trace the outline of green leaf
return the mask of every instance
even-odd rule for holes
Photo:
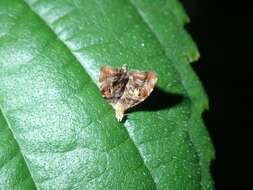
[[[0,185],[1,189],[32,189],[35,187],[32,179],[30,174],[24,161],[23,155],[22,155],[16,142],[8,126],[4,117],[0,113],[0,140],[1,138],[0,145]]]
[[[212,189],[212,182],[209,172],[209,162],[214,157],[213,148],[200,115],[209,104],[201,84],[188,63],[198,58],[198,53],[195,45],[183,28],[184,22],[189,21],[180,4],[174,0],[109,0],[105,1],[99,0],[0,0],[1,25],[0,32],[0,136],[3,140],[0,144],[0,188],[7,189],[48,189],[206,189]],[[116,68],[128,63],[130,69],[147,70],[155,70],[158,74],[158,87],[149,100],[129,113],[124,123],[117,122],[112,108],[102,97],[98,88],[99,68],[105,64]],[[174,101],[175,97],[180,101]]]

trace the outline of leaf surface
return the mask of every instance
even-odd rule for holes
[[[43,189],[194,189],[213,189],[209,173],[209,163],[214,154],[201,118],[201,113],[207,106],[207,99],[198,79],[187,63],[198,58],[198,52],[193,42],[183,29],[183,25],[187,18],[178,1],[170,0],[157,2],[146,0],[135,1],[115,0],[106,1],[92,0],[25,0],[1,0],[0,5],[3,26],[0,30],[0,81],[1,131],[7,131],[11,143],[0,147],[1,156],[8,155],[4,151],[8,145],[14,151],[2,162],[6,167],[13,154],[19,154],[21,159],[16,162],[23,168],[12,166],[11,175],[23,175],[14,182],[0,182],[0,187],[12,187],[15,182],[28,189],[36,188]],[[141,70],[155,70],[158,74],[158,87],[148,106],[143,105],[129,113],[124,123],[117,122],[112,108],[102,97],[98,88],[99,68],[105,64],[115,67],[120,67],[124,64],[128,64],[130,68]],[[173,97],[179,97],[181,101],[173,101]],[[2,168],[0,172],[7,176]]]
[[[32,179],[30,174],[24,161],[23,155],[22,155],[18,146],[7,124],[5,119],[1,113],[0,116],[0,140],[1,138],[0,145],[0,185],[1,189],[34,189],[35,187]]]

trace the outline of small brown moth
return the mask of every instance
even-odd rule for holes
[[[116,117],[118,121],[122,121],[124,116],[124,112],[128,109],[138,104],[146,99],[150,94],[152,92],[157,81],[157,77],[155,72],[139,71],[128,71],[128,67],[125,63],[121,69],[117,69],[111,68],[106,65],[101,68],[100,73],[99,79],[101,91],[103,96],[114,108],[116,113]]]

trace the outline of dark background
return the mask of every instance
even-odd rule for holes
[[[253,92],[252,94],[253,58],[253,32],[252,28],[253,22],[253,6],[250,6],[249,1],[242,1],[204,0],[181,0],[187,12],[191,19],[191,23],[187,24],[186,28],[198,45],[201,56],[200,60],[196,63],[192,64],[194,69],[197,73],[204,85],[209,97],[210,103],[210,110],[204,113],[204,119],[214,145],[216,152],[216,158],[211,165],[211,169],[216,189],[253,189],[253,158],[252,154],[253,148],[252,138],[253,132],[253,112],[252,104]]]

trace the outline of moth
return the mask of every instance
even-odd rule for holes
[[[138,104],[146,99],[150,95],[154,88],[157,81],[157,76],[155,72],[141,71],[128,71],[128,67],[125,63],[120,69],[116,68],[111,68],[107,65],[103,66],[100,70],[99,82],[102,95],[112,106],[115,110],[115,114],[118,121],[122,121],[125,111],[130,108]]]

